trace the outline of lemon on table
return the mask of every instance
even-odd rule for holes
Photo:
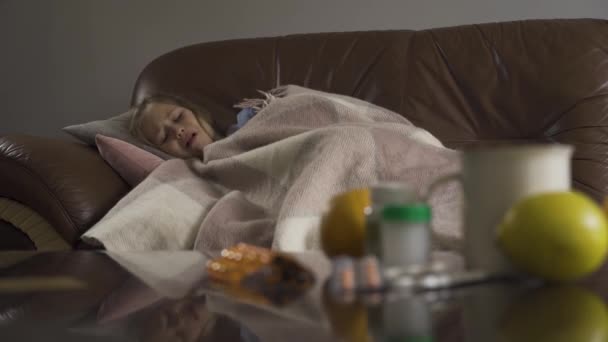
[[[510,305],[502,319],[498,330],[500,341],[511,342],[531,342],[550,341],[554,342],[567,341],[585,342],[608,341],[608,315],[605,305],[601,299],[593,293],[585,289],[571,286],[560,286],[552,288],[541,288],[525,294]]]
[[[362,256],[364,252],[366,218],[365,217],[365,208],[370,205],[370,197],[368,189],[358,189],[340,194],[332,198],[329,211],[323,217],[321,223],[321,243],[323,251],[330,257],[339,255]]]
[[[506,254],[515,265],[532,274],[551,280],[564,281],[577,279],[596,270],[604,261],[608,246],[608,224],[601,208],[585,195],[574,192],[550,192],[531,196],[522,200],[510,209],[498,229],[498,240]]]

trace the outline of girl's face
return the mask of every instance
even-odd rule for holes
[[[203,128],[192,111],[188,109],[175,104],[152,102],[146,106],[143,110],[140,127],[141,133],[147,140],[166,153],[180,158],[199,157],[203,157],[203,148],[207,145],[214,141]]]

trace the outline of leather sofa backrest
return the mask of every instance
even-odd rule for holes
[[[556,142],[574,145],[573,172],[574,186],[601,200],[608,192],[608,70],[608,21],[592,19],[536,20],[463,26],[419,31],[383,31],[307,34],[270,38],[250,39],[205,43],[184,47],[160,56],[143,70],[135,86],[132,102],[136,104],[149,95],[160,93],[177,94],[206,107],[215,114],[219,129],[225,129],[236,119],[233,104],[245,97],[257,97],[255,89],[266,90],[285,84],[297,84],[316,89],[357,97],[398,112],[435,135],[449,147],[457,148],[492,143]]]

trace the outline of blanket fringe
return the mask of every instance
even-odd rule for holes
[[[265,108],[273,101],[277,98],[286,96],[287,90],[287,86],[281,86],[270,90],[268,92],[257,90],[264,98],[256,98],[252,99],[248,98],[243,99],[242,101],[234,105],[234,108],[244,109],[247,108],[251,108],[258,112]]]

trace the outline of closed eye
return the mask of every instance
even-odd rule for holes
[[[182,116],[182,112],[180,111],[178,115],[177,115],[173,121],[175,122],[179,122],[177,121],[181,120]]]

